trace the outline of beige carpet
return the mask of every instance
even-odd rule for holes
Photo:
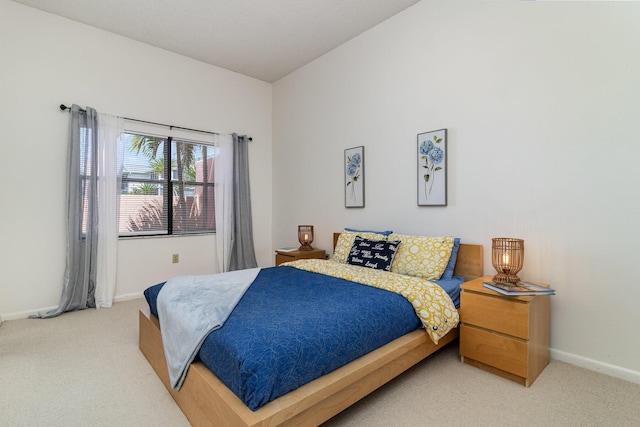
[[[0,327],[0,426],[186,426],[190,425],[137,348],[137,310],[146,304],[143,299],[116,303],[111,309],[89,310],[66,314],[54,319],[5,321]],[[640,386],[553,360],[530,389],[459,362],[456,343],[424,361],[403,375],[327,422],[326,426],[581,426],[640,426]]]

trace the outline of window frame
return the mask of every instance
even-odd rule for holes
[[[166,219],[166,227],[161,231],[147,231],[123,232],[121,223],[118,232],[118,239],[129,239],[159,237],[179,237],[201,235],[210,235],[216,233],[215,220],[215,203],[213,210],[203,209],[207,218],[213,214],[214,228],[205,228],[189,231],[177,231],[174,226],[174,199],[180,195],[174,195],[174,190],[177,186],[202,188],[204,200],[203,206],[209,197],[215,197],[215,191],[216,185],[215,181],[211,182],[204,175],[202,181],[184,179],[184,169],[182,173],[182,182],[178,178],[178,173],[174,178],[173,173],[176,168],[172,168],[172,154],[179,151],[176,144],[183,143],[213,149],[214,153],[212,156],[204,155],[202,161],[206,163],[207,159],[217,157],[215,152],[217,148],[214,142],[179,136],[157,134],[148,132],[126,129],[124,134],[163,139],[163,150],[164,166],[162,179],[138,178],[121,177],[121,183],[119,187],[120,195],[125,195],[121,192],[126,182],[128,187],[131,183],[144,184],[151,184],[162,189],[162,210],[167,213],[162,215],[163,220]],[[120,207],[117,214],[121,215]],[[211,189],[211,195],[206,191]],[[126,145],[125,151],[129,149]]]

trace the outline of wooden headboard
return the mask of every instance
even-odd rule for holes
[[[460,243],[454,271],[454,275],[462,277],[467,281],[483,276],[483,246],[476,244],[468,244]],[[333,245],[334,251],[338,240],[340,233],[333,233]]]

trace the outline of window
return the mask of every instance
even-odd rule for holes
[[[120,236],[163,235],[178,235],[215,232],[214,195],[214,160],[217,150],[215,146],[200,142],[189,141],[170,137],[159,137],[140,134],[126,133],[124,140],[124,159],[120,206]]]

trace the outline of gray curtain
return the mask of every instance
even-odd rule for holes
[[[70,311],[95,307],[96,265],[96,257],[98,238],[97,228],[98,224],[97,217],[97,163],[98,115],[95,109],[88,107],[83,111],[75,103],[70,110],[69,144],[68,151],[67,235],[67,255],[62,292],[59,307],[44,314],[39,314],[33,317],[49,318]]]
[[[253,240],[252,217],[250,194],[249,169],[248,158],[248,146],[249,142],[247,136],[240,136],[232,133],[233,141],[233,200],[234,206],[233,213],[233,236],[231,240],[231,250],[229,263],[229,271],[253,268],[257,267]]]

